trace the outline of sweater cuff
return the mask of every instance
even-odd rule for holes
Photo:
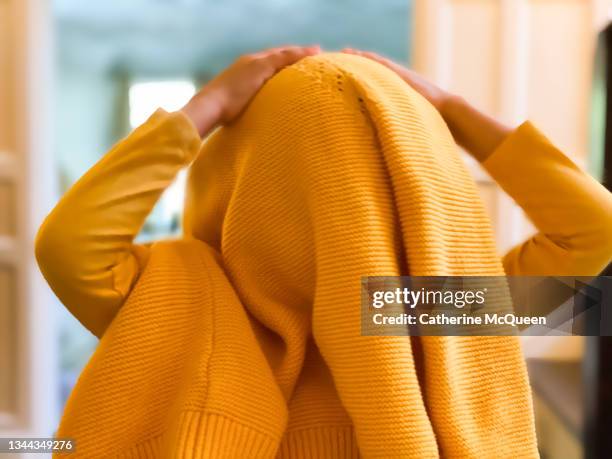
[[[195,126],[189,117],[180,111],[168,112],[162,108],[158,108],[151,116],[151,120],[157,119],[161,123],[166,123],[167,131],[176,136],[177,143],[181,148],[184,153],[184,158],[185,164],[189,164],[195,157],[199,151],[202,140]]]
[[[497,148],[482,164],[483,168],[504,188],[511,183],[527,179],[527,177],[521,177],[523,173],[529,175],[529,179],[536,179],[534,173],[539,168],[538,164],[547,160],[549,156],[553,155],[555,164],[574,169],[579,169],[569,158],[558,152],[548,139],[531,122],[526,121],[510,134],[506,138]]]
[[[516,161],[516,156],[521,155],[528,150],[533,149],[534,143],[541,142],[542,135],[539,132],[529,121],[525,121],[505,138],[502,143],[481,163],[485,170],[495,177],[508,172],[508,167]]]

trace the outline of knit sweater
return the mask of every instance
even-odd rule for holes
[[[519,344],[515,337],[390,337],[360,335],[360,280],[362,276],[420,275],[503,275],[502,260],[496,255],[491,228],[474,184],[445,125],[436,110],[388,69],[357,56],[324,55],[305,59],[279,73],[267,83],[236,122],[215,132],[201,147],[194,127],[183,114],[159,111],[114,148],[69,191],[43,224],[37,240],[37,256],[43,273],[61,300],[87,328],[102,339],[67,402],[57,435],[76,438],[76,457],[289,458],[330,458],[537,457],[529,386]],[[612,199],[607,191],[575,166],[527,122],[511,135],[483,165],[530,216],[541,232],[504,256],[503,265],[508,274],[592,275],[604,267],[611,258]],[[132,241],[156,200],[181,167],[194,160],[189,171],[182,239],[143,246]]]

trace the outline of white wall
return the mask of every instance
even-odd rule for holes
[[[462,95],[484,111],[514,126],[527,119],[531,120],[578,164],[584,167],[588,166],[590,97],[594,53],[598,31],[606,22],[611,2],[600,0],[415,0],[415,34],[412,41],[415,69],[447,89]],[[533,233],[534,229],[520,210],[473,162],[469,161],[493,221],[501,254]],[[581,358],[584,340],[580,337],[535,337],[524,340],[525,355],[572,359]]]

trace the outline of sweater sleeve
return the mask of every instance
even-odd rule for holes
[[[612,194],[593,178],[579,169],[571,160],[562,153],[530,123],[526,122],[513,132],[483,164],[493,178],[516,202],[526,213],[538,230],[537,234],[510,250],[504,257],[503,262],[507,275],[526,275],[587,276],[599,274],[612,259]]]
[[[199,149],[200,138],[191,121],[181,112],[169,113],[160,108],[148,120],[115,146],[79,180],[71,187],[44,221],[37,235],[35,247],[37,261],[42,273],[57,296],[78,320],[96,336],[100,337],[112,320],[137,279],[148,255],[147,247],[132,242],[163,191],[171,184],[179,170],[191,161]]]

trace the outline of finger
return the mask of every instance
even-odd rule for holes
[[[255,61],[264,59],[275,53],[279,52],[283,50],[294,48],[299,48],[295,45],[285,44],[287,45],[276,46],[278,47],[269,48],[240,56],[246,60]]]
[[[376,53],[367,51],[364,51],[360,53],[363,56],[376,61],[385,65],[389,66],[396,65],[391,60]]]
[[[349,48],[341,51],[342,53],[359,56],[365,57],[363,55],[363,52],[359,50]]]
[[[320,47],[316,46],[306,47],[290,46],[271,53],[266,56],[254,58],[250,60],[250,64],[253,70],[253,75],[257,75],[258,85],[270,78],[283,68],[296,62],[305,57],[316,54],[320,52]]]
[[[350,54],[359,55],[371,59],[388,66],[395,64],[392,61],[376,53],[368,51],[364,51],[356,49],[350,48],[346,48],[341,51]]]
[[[320,47],[317,45],[306,46],[308,47],[293,45],[284,45],[280,46],[271,48],[255,53],[259,57],[265,57],[281,52],[285,52],[303,50],[311,50],[317,48],[320,50]]]
[[[392,60],[373,52],[364,51],[359,54],[362,56],[375,61],[381,64],[398,73],[404,74],[407,69],[393,61]]]
[[[310,47],[291,47],[283,49],[272,54],[267,58],[272,64],[275,70],[278,70],[288,65],[290,65],[305,57],[317,54],[321,51],[319,46],[312,46]]]
[[[363,55],[365,51],[361,51],[361,50],[348,47],[346,48],[344,48],[340,51],[343,53],[357,55]]]
[[[270,54],[278,52],[282,50],[294,47],[296,47],[295,45],[285,44],[283,45],[265,49],[254,53],[253,54],[254,57],[265,57],[270,55]]]

